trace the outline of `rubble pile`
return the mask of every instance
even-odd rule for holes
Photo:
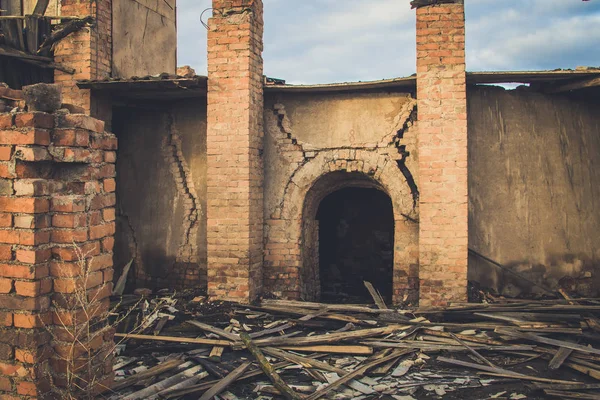
[[[485,295],[482,304],[454,304],[444,309],[420,310],[400,310],[388,308],[376,292],[372,292],[377,306],[326,304],[279,300],[263,300],[257,305],[207,301],[203,296],[193,298],[189,295],[160,293],[153,296],[122,296],[115,300],[119,311],[114,316],[118,325],[114,387],[103,395],[105,399],[281,399],[447,399],[527,399],[558,398],[597,399],[600,395],[600,299],[575,299],[567,298],[544,300],[508,300]]]

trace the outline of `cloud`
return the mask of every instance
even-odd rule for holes
[[[265,71],[267,75],[284,79],[291,83],[319,83],[378,79],[410,75],[415,71],[415,15],[407,0],[306,0],[299,2],[284,0],[265,0]],[[467,27],[467,70],[506,70],[572,68],[579,65],[600,66],[600,53],[596,49],[600,39],[600,0],[585,2],[578,0],[467,0],[466,5]],[[211,0],[178,0],[179,64],[191,64],[199,74],[206,74],[206,30],[200,23],[200,13],[211,6]]]

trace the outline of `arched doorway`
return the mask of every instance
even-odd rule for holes
[[[388,195],[378,189],[347,187],[331,193],[321,201],[317,213],[319,224],[319,256],[321,291],[321,300],[325,302],[339,302],[362,303],[370,301],[370,296],[364,285],[364,281],[371,282],[387,302],[392,300],[393,269],[394,220],[391,200]]]
[[[381,185],[369,175],[356,172],[335,171],[322,176],[313,184],[306,197],[303,212],[303,239],[302,243],[303,279],[308,298],[328,302],[363,303],[372,301],[363,281],[370,281],[387,301],[392,301],[394,273],[394,229],[395,225],[392,201]]]

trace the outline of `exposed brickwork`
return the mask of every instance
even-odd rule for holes
[[[105,117],[106,112],[100,98],[92,98],[90,91],[77,88],[76,81],[90,79],[102,79],[110,76],[112,60],[112,0],[61,0],[61,14],[69,16],[85,16],[92,15],[95,19],[95,24],[90,27],[86,27],[62,40],[57,44],[54,52],[56,62],[76,70],[74,75],[55,70],[55,82],[61,84],[63,88],[63,103],[71,104],[82,107],[89,115]]]
[[[397,164],[397,160],[401,158],[397,148],[397,132],[406,124],[412,113],[416,102],[410,99],[397,117],[398,129],[378,139],[374,137],[373,144],[366,143],[357,148],[324,149],[296,140],[291,122],[287,117],[284,104],[275,104],[273,112],[266,112],[267,131],[274,141],[278,156],[292,166],[289,180],[277,209],[269,210],[269,217],[265,222],[265,290],[287,298],[311,300],[318,300],[320,293],[318,242],[318,222],[315,217],[320,202],[326,195],[344,187],[355,185],[377,188],[388,194],[392,200],[395,221],[393,302],[416,302],[418,291],[418,261],[417,224],[406,219],[406,215],[416,217],[416,211],[413,206],[409,187]],[[416,146],[414,135],[407,130],[401,145]]]
[[[115,167],[113,162],[105,162],[105,155],[116,150],[116,137],[104,132],[104,123],[84,115],[53,115],[41,113],[0,114],[0,121],[4,121],[0,137],[0,145],[7,150],[0,167],[0,397],[28,399],[41,398],[58,398],[48,391],[68,385],[67,364],[87,364],[88,357],[79,345],[72,349],[69,334],[86,322],[78,303],[73,301],[73,293],[83,283],[79,280],[83,274],[89,298],[93,299],[91,313],[98,325],[92,341],[87,344],[94,367],[89,371],[78,371],[79,378],[95,378],[98,382],[94,390],[100,390],[112,381],[112,332],[105,326],[112,283],[112,237],[114,233],[114,185]]]
[[[420,306],[443,305],[453,301],[466,301],[468,242],[467,131],[465,61],[465,29],[464,8],[463,4],[428,5],[417,10],[417,83],[419,143],[420,202],[419,249]]]
[[[263,21],[261,0],[213,0],[213,18],[209,21],[208,46],[208,85],[207,181],[208,199],[207,205],[208,281],[208,292],[211,297],[245,301],[253,300],[261,291],[263,254],[263,187],[262,143],[263,131],[263,69],[262,54]]]

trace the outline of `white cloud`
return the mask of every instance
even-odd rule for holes
[[[296,83],[319,83],[339,81],[368,80],[410,75],[415,71],[415,15],[407,0],[304,0],[300,2],[285,0],[265,0],[265,74]],[[578,0],[467,0],[467,69],[472,70],[499,70],[572,68],[578,65],[600,66],[600,53],[596,51],[600,38],[600,0],[585,2]],[[199,21],[201,11],[211,6],[211,0],[178,0],[179,47],[179,65],[190,64],[201,74],[206,74],[206,31]]]

